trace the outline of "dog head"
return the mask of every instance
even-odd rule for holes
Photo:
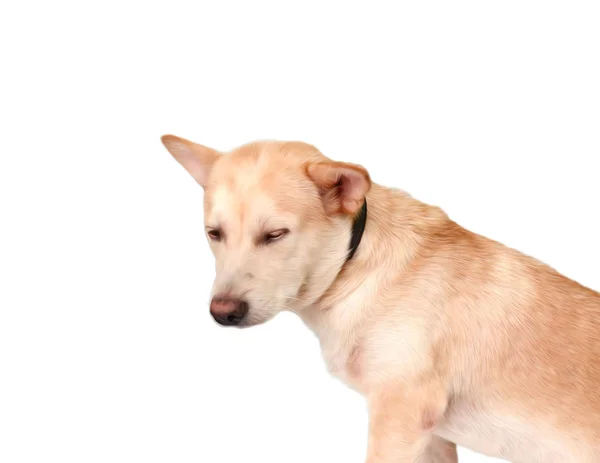
[[[361,166],[331,161],[310,145],[298,142],[258,142],[245,145],[228,153],[223,153],[172,135],[164,135],[162,140],[167,149],[204,189],[204,211],[205,233],[216,261],[216,274],[212,290],[211,313],[217,322],[223,325],[250,326],[269,320],[282,310],[299,311],[317,299],[332,283],[347,257],[352,219],[360,209],[371,184],[368,173]]]

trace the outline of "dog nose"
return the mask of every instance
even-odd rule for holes
[[[248,303],[242,300],[234,298],[217,296],[213,298],[210,304],[210,312],[216,322],[222,325],[239,325],[240,323],[247,313],[249,309]]]

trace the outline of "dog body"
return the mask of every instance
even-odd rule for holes
[[[205,189],[205,221],[217,268],[210,311],[219,323],[249,326],[266,321],[282,310],[292,310],[317,334],[330,372],[366,397],[370,418],[367,463],[434,462],[457,462],[455,444],[514,462],[600,462],[600,295],[561,275],[543,263],[460,227],[438,208],[421,203],[404,192],[373,184],[363,167],[331,161],[312,146],[301,143],[264,142],[247,145],[225,155],[176,137],[166,135],[162,140],[172,154]],[[366,226],[355,256],[347,259],[353,220],[366,200],[368,207]]]
[[[517,462],[600,461],[600,396],[600,358],[599,329],[600,299],[597,294],[563,277],[539,262],[453,224],[435,208],[421,210],[418,204],[400,192],[390,192],[375,185],[367,195],[371,224],[364,240],[360,262],[353,263],[355,271],[342,274],[330,297],[323,299],[315,312],[300,313],[321,340],[325,359],[332,373],[368,397],[381,384],[398,383],[398,390],[409,390],[409,401],[426,383],[440,389],[439,403],[432,397],[423,399],[423,404],[415,413],[423,415],[422,430],[434,426],[433,433],[451,442],[483,453]],[[402,253],[394,253],[391,248],[383,252],[380,247],[392,219],[385,219],[388,213],[395,210],[409,225],[393,224],[397,234],[389,244],[404,248]],[[420,212],[416,217],[401,213],[414,208]],[[393,400],[385,409],[394,410]],[[375,230],[377,220],[383,230]]]

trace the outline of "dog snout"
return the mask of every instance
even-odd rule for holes
[[[239,325],[248,312],[249,306],[246,301],[236,298],[225,296],[215,296],[210,303],[210,312],[216,322],[222,325],[230,326],[233,325]]]

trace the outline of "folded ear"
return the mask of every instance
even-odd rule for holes
[[[353,164],[337,162],[318,162],[307,165],[307,174],[319,189],[322,197],[326,212],[331,215],[336,214],[345,214],[352,215],[357,213],[364,201],[366,193],[371,189],[371,181],[368,172],[361,166]]]
[[[219,158],[220,153],[212,149],[173,135],[163,135],[160,140],[171,154],[192,176],[204,189],[207,183],[208,177],[213,164]]]

